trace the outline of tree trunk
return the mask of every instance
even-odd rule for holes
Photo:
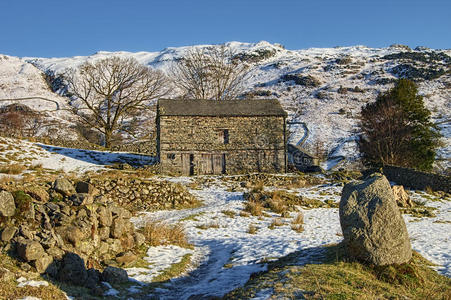
[[[112,132],[109,130],[107,130],[104,135],[105,141],[105,148],[109,149],[111,148],[111,144]]]

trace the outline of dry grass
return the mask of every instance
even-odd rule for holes
[[[261,203],[259,202],[254,202],[248,201],[250,202],[246,202],[245,205],[244,211],[249,212],[251,215],[256,216],[261,216],[263,211],[263,207]]]
[[[338,204],[332,201],[332,204],[328,201],[326,203],[316,199],[312,199],[282,190],[270,191],[259,191],[259,188],[253,188],[249,193],[244,193],[244,197],[247,201],[245,211],[247,211],[254,215],[260,215],[258,212],[252,213],[255,209],[253,208],[258,205],[268,209],[275,213],[281,214],[283,217],[287,216],[290,211],[296,211],[298,210],[297,206],[302,206],[307,208],[330,207],[337,207]]]
[[[295,266],[298,259],[303,256],[303,250],[268,264],[268,271],[252,277],[245,286],[229,293],[223,298],[230,299],[244,299],[253,298],[259,292],[266,289],[272,289],[277,298],[290,299],[451,299],[451,279],[438,273],[430,268],[432,264],[415,252],[413,254],[412,260],[406,264],[377,267],[368,266],[357,262],[348,262],[337,249],[339,246],[328,247],[326,258],[320,263],[310,264],[303,266]]]
[[[17,175],[22,173],[23,171],[27,169],[27,167],[23,165],[19,164],[13,164],[9,165],[6,165],[0,166],[0,173],[13,175]]]
[[[14,182],[15,180],[12,176],[4,175],[5,176],[0,176],[0,186],[5,185],[9,183]]]
[[[236,214],[235,213],[234,211],[228,210],[224,210],[220,212],[227,216],[231,218],[234,218]]]
[[[209,222],[211,223],[200,224],[202,225],[197,225],[196,228],[204,230],[208,229],[213,228],[215,229],[220,228],[219,224],[214,222]]]
[[[240,217],[248,217],[251,215],[245,211],[241,211],[239,214]]]
[[[142,229],[142,233],[144,234],[149,245],[153,246],[166,245],[176,245],[182,247],[191,247],[187,240],[183,226],[179,224],[171,225],[166,224],[160,221],[148,221]]]
[[[291,227],[292,230],[298,232],[296,233],[300,233],[304,232],[304,228],[303,224],[292,224]]]
[[[258,226],[257,228],[254,224],[250,224],[248,228],[248,229],[247,233],[251,234],[255,234],[257,232],[258,228]]]
[[[274,229],[274,228],[279,226],[283,226],[284,224],[282,220],[283,219],[277,218],[275,218],[275,220],[274,218],[268,228],[270,229]]]
[[[299,212],[293,220],[292,223],[293,224],[295,225],[304,224],[304,215],[301,211],[300,214]]]

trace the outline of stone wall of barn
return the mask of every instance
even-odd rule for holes
[[[196,174],[197,166],[203,154],[225,155],[225,169],[227,174],[234,174],[252,172],[284,172],[286,164],[285,151],[285,144],[286,140],[284,136],[285,121],[283,116],[222,117],[164,116],[160,116],[159,132],[160,162],[163,173],[182,174],[182,154],[193,154],[194,174]]]

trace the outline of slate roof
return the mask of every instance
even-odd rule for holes
[[[237,100],[209,100],[165,99],[160,99],[158,102],[158,111],[161,116],[282,116],[286,117],[288,115],[281,106],[278,100],[274,99]]]

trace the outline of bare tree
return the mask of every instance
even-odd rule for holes
[[[66,73],[65,78],[68,84],[69,92],[78,102],[73,105],[73,112],[78,115],[85,124],[103,134],[106,148],[110,148],[114,135],[127,128],[126,124],[132,117],[141,116],[148,112],[152,100],[165,95],[168,91],[167,78],[162,72],[153,70],[138,63],[135,59],[129,58],[110,57],[93,63],[83,63],[77,70],[71,69]]]
[[[224,45],[204,49],[197,48],[192,50],[184,57],[174,65],[171,71],[175,86],[181,89],[185,97],[196,99],[204,99],[223,100],[234,99],[245,90],[244,82],[248,74],[249,66],[236,59],[233,51]]]

